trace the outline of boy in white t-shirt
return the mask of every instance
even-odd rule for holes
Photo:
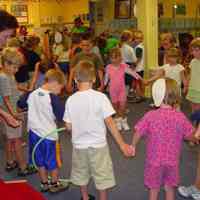
[[[90,61],[80,61],[75,69],[75,78],[78,88],[78,92],[69,97],[66,103],[64,116],[63,120],[65,121],[68,128],[72,130],[72,142],[73,146],[72,165],[71,179],[74,184],[80,186],[82,196],[81,200],[92,200],[96,198],[91,195],[88,195],[87,186],[91,177],[93,177],[96,187],[99,192],[99,200],[107,200],[107,189],[115,186],[115,176],[114,178],[112,163],[106,139],[106,125],[125,156],[131,156],[131,149],[129,145],[125,144],[113,121],[112,116],[115,112],[108,98],[102,93],[92,89],[92,85],[95,81],[95,67]]]
[[[64,74],[59,70],[51,69],[45,73],[45,77],[44,84],[40,87],[28,95],[24,95],[18,102],[18,106],[23,109],[28,107],[28,119],[29,141],[29,163],[32,164],[33,162],[32,157],[32,153],[35,146],[41,139],[45,137],[45,138],[38,146],[35,152],[35,162],[38,167],[39,176],[41,180],[41,192],[47,192],[56,193],[67,189],[67,185],[64,184],[59,181],[59,166],[58,159],[59,161],[59,156],[56,151],[56,143],[58,140],[58,134],[59,133],[55,132],[50,135],[48,134],[57,128],[56,121],[62,121],[64,113],[64,106],[57,95],[59,94],[64,86],[65,78]],[[49,182],[48,177],[49,173],[51,177],[51,182]]]

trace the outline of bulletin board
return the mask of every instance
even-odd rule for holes
[[[23,23],[24,24],[28,23],[28,5],[26,4],[12,4],[11,7],[11,12],[17,19],[19,23]]]

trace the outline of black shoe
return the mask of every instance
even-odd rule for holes
[[[34,174],[38,172],[38,170],[32,165],[28,165],[27,168],[29,172],[29,174]]]
[[[32,174],[28,166],[24,169],[19,168],[18,173],[17,175],[20,176],[25,177],[23,176],[31,175]]]
[[[95,196],[89,194],[88,197],[90,198],[87,200],[95,200]],[[81,200],[83,200],[83,197],[81,197]]]
[[[49,183],[48,182],[44,183],[41,182],[40,189],[41,192],[48,192],[49,190]]]
[[[8,162],[7,161],[6,166],[5,170],[8,172],[12,171],[17,168],[18,168],[18,163],[15,161],[14,161],[10,163]]]
[[[65,183],[67,184],[57,181],[59,182],[49,184],[49,192],[52,193],[56,193],[64,191],[68,189],[69,187],[69,183]]]

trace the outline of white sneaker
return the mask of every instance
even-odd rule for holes
[[[186,198],[192,197],[194,200],[200,200],[200,190],[196,188],[196,187],[192,185],[192,186],[187,187],[183,186],[178,187],[178,191],[180,195]]]
[[[121,124],[122,118],[115,118],[114,120],[117,128],[120,132],[122,129],[122,122]]]
[[[129,124],[128,126],[127,118],[123,118],[121,121],[121,125],[124,130],[125,131],[129,131],[130,129]]]

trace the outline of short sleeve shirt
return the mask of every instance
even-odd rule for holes
[[[65,112],[63,120],[68,123],[72,123],[72,142],[75,148],[85,148],[92,147],[97,148],[106,145],[106,128],[104,120],[108,117],[113,115],[115,112],[108,98],[104,94],[99,92],[91,89],[84,91],[79,91],[74,94],[70,97],[68,99],[65,106]]]
[[[145,136],[147,149],[146,163],[157,166],[164,165],[174,166],[178,166],[179,162],[180,154],[183,140],[188,137],[192,135],[193,131],[193,127],[189,120],[185,116],[183,113],[171,108],[160,108],[149,112],[135,125],[135,129],[141,136]]]
[[[178,83],[179,87],[181,86],[181,72],[184,71],[184,67],[182,65],[178,64],[174,66],[170,66],[169,64],[166,64],[160,68],[163,69],[165,72],[165,77],[170,78],[174,80]]]
[[[16,105],[20,95],[19,91],[18,91],[16,82],[14,77],[13,76],[9,76],[2,72],[1,74],[0,72],[0,96],[3,97],[9,96],[10,102],[14,110],[15,112],[16,110]],[[3,105],[4,110],[7,111],[7,109],[5,105]]]

